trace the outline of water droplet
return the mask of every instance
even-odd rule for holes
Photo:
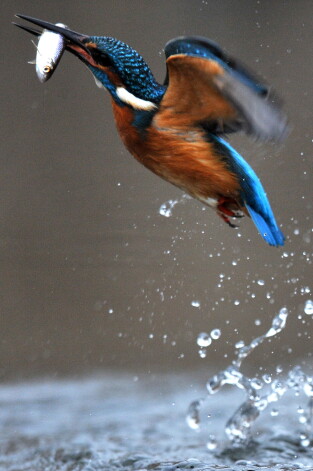
[[[268,407],[268,402],[267,398],[264,398],[255,402],[255,405],[260,412],[261,412],[266,409],[267,405]]]
[[[252,387],[257,390],[261,389],[263,386],[263,384],[261,380],[257,378],[252,378],[250,381],[250,383],[251,387]]]
[[[241,303],[240,302],[239,300],[235,300],[234,303],[235,306],[237,306]]]
[[[185,194],[183,194],[182,197],[176,200],[169,200],[161,205],[159,209],[159,214],[167,218],[172,216],[172,211],[175,206],[180,203],[185,203],[186,201],[187,200],[191,198],[189,195]]]
[[[221,335],[221,330],[219,329],[213,329],[210,334],[211,338],[215,340],[219,339]]]
[[[198,353],[201,359],[202,357],[202,359],[206,358],[207,354],[207,350],[204,348],[200,348],[202,349],[199,349]]]
[[[257,281],[257,284],[261,286],[264,286],[265,284],[264,280],[261,279]]]
[[[306,449],[310,444],[310,440],[308,436],[304,433],[301,433],[300,436],[300,440],[301,446],[305,447]]]
[[[288,310],[284,307],[279,311],[278,315],[275,316],[272,322],[272,325],[268,332],[266,333],[266,337],[270,337],[275,335],[278,333],[285,327],[288,315]]]
[[[207,449],[211,451],[215,450],[217,447],[217,441],[214,435],[210,435],[209,440],[207,443]]]
[[[187,415],[186,418],[187,423],[190,428],[195,430],[199,429],[200,425],[200,407],[202,403],[202,402],[201,398],[200,400],[196,400],[191,403],[188,409]]]
[[[203,347],[208,347],[212,342],[212,340],[209,334],[204,332],[202,332],[198,335],[197,340],[197,342],[198,346]]]
[[[285,393],[286,389],[286,387],[283,382],[280,381],[276,379],[272,382],[271,386],[272,390],[280,396],[281,396]]]
[[[196,300],[193,300],[191,303],[192,306],[195,307],[199,308],[201,305],[200,301]]]
[[[272,417],[275,417],[279,415],[279,411],[276,409],[272,409],[270,413]]]
[[[313,383],[311,382],[306,381],[303,386],[303,390],[305,394],[309,397],[313,397]],[[311,378],[310,378],[311,380],[313,379]]]
[[[311,300],[307,300],[305,304],[304,310],[305,314],[309,315],[313,315],[313,301]]]
[[[272,380],[271,375],[267,374],[264,374],[262,377],[263,381],[267,384],[270,384]]]
[[[159,214],[163,216],[168,218],[172,216],[172,210],[176,203],[175,201],[171,200],[169,200],[161,205],[159,209]]]

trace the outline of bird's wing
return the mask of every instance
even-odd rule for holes
[[[159,118],[161,122],[186,127],[200,124],[209,131],[216,133],[224,133],[242,130],[259,138],[278,140],[282,139],[286,131],[286,118],[277,105],[272,102],[273,98],[266,87],[240,64],[228,56],[214,43],[204,38],[194,37],[182,37],[170,41],[165,48],[165,53],[167,60],[167,76],[165,82],[167,89],[160,104]]]

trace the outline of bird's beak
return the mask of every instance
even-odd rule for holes
[[[30,22],[46,30],[60,34],[65,38],[66,42],[66,49],[78,56],[79,58],[88,63],[91,63],[90,51],[87,46],[89,42],[89,36],[71,30],[48,22],[25,15],[17,14],[17,17]],[[40,36],[42,32],[30,27],[15,23],[14,24],[20,28],[36,36]]]

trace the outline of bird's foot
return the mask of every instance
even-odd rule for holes
[[[231,222],[229,218],[226,214],[219,212],[218,211],[218,215],[222,218],[224,222],[228,224],[230,227],[234,228],[238,228],[239,226]]]
[[[230,205],[234,206],[234,202],[236,204],[234,200],[230,198],[221,198],[218,200],[217,209],[218,214],[230,227],[235,228],[239,226],[231,222],[229,218],[240,218],[244,216],[244,215],[240,209],[230,209]]]

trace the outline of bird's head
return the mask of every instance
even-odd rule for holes
[[[15,15],[21,18],[50,31],[60,34],[65,38],[66,44],[66,50],[72,53],[88,66],[95,78],[98,85],[107,88],[114,100],[121,104],[130,106],[135,109],[150,110],[156,108],[164,93],[165,89],[163,86],[157,83],[150,69],[142,57],[136,51],[126,44],[114,38],[102,36],[91,36],[79,33],[63,27],[24,15]],[[42,33],[30,27],[14,23],[19,27],[39,37]]]

